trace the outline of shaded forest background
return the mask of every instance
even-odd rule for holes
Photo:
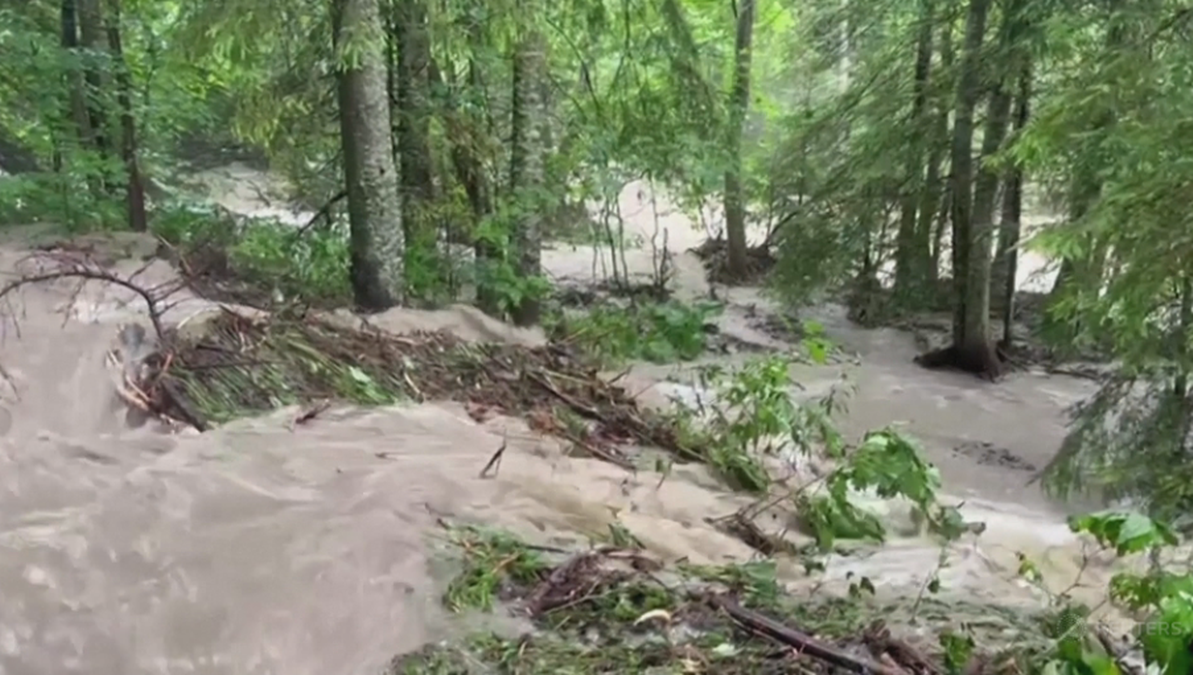
[[[0,1],[0,222],[51,222],[73,232],[121,229],[151,231],[176,250],[215,252],[221,266],[268,284],[284,298],[377,311],[398,304],[434,305],[463,299],[524,326],[545,321],[551,286],[540,271],[543,239],[580,238],[618,248],[616,201],[627,183],[643,179],[696,215],[715,205],[724,242],[723,281],[755,283],[759,246],[772,261],[764,283],[791,306],[843,290],[858,320],[879,324],[910,313],[944,309],[952,315],[951,347],[922,356],[924,365],[954,365],[995,379],[1013,365],[1017,339],[1043,340],[1057,357],[1094,349],[1116,363],[1098,396],[1083,406],[1046,482],[1058,494],[1082,488],[1143,499],[1165,519],[1183,515],[1189,494],[1190,334],[1193,317],[1193,227],[1184,198],[1193,193],[1193,56],[1190,8],[1170,1],[901,0],[793,3],[776,0],[576,0],[562,4],[400,0],[146,2],[142,0]],[[239,220],[185,196],[185,174],[235,155],[288,178],[299,200],[322,214],[306,228]],[[1025,241],[1061,266],[1036,336],[1015,336],[1017,258]],[[1038,232],[1023,228],[1028,208],[1056,215]]]

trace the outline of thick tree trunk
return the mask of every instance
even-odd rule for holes
[[[927,93],[933,49],[932,40],[934,25],[934,0],[921,0],[917,45],[917,54],[914,67],[914,90],[912,106],[909,116],[909,125],[912,130],[900,206],[900,222],[897,237],[895,283],[895,295],[905,302],[913,294],[926,274],[926,270],[916,268],[927,257],[914,250],[918,242],[916,231],[918,202],[925,189],[923,160],[926,141],[931,141],[929,134],[929,117],[927,105]]]
[[[998,152],[1006,135],[1010,120],[1011,92],[1007,86],[997,86],[989,101],[981,154],[982,161],[975,181],[974,197],[967,265],[965,308],[964,342],[957,345],[964,351],[977,353],[990,349],[990,288],[995,207],[1000,175],[987,161]]]
[[[133,89],[131,76],[123,52],[121,32],[121,0],[108,0],[107,28],[108,40],[111,49],[117,89],[117,101],[120,112],[121,134],[121,155],[126,171],[126,194],[127,220],[130,229],[137,232],[144,232],[148,230],[145,202],[145,191],[138,160],[138,147],[135,115],[132,107]]]
[[[957,94],[952,155],[951,203],[954,295],[953,343],[949,348],[919,356],[916,361],[927,367],[951,366],[995,379],[1001,374],[1001,365],[997,354],[989,339],[989,297],[990,235],[994,192],[988,187],[989,179],[984,174],[975,191],[972,146],[974,134],[974,112],[981,94],[981,54],[991,0],[970,0]],[[987,139],[986,148],[990,147],[991,140]]]
[[[726,149],[729,166],[724,175],[724,204],[729,276],[738,279],[744,279],[748,272],[746,233],[746,208],[742,177],[741,143],[746,117],[748,112],[751,80],[752,44],[755,19],[755,0],[741,0],[738,7],[735,43],[735,64],[732,89],[729,102],[729,122],[726,130],[727,138]]]
[[[969,297],[967,286],[969,272],[968,268],[973,212],[973,163],[974,113],[981,94],[981,50],[985,32],[990,0],[970,0],[955,108],[954,132],[951,156],[952,171],[951,184],[952,254],[952,269],[955,299],[955,308],[953,326],[953,343],[959,347],[969,344],[966,334],[966,302]]]
[[[537,277],[541,271],[541,239],[543,222],[542,189],[544,182],[545,141],[543,137],[544,109],[542,81],[546,74],[546,39],[535,23],[537,17],[532,13],[527,17],[514,56],[512,141],[510,179],[511,191],[518,203],[514,238],[519,277],[525,281]],[[515,323],[524,326],[538,323],[541,311],[538,296],[524,292],[511,312]]]
[[[405,289],[403,272],[404,246],[398,176],[393,158],[389,100],[386,89],[383,26],[379,0],[336,0],[334,15],[335,44],[338,57],[338,92],[345,175],[351,235],[351,277],[356,304],[365,311],[382,310],[402,302]]]

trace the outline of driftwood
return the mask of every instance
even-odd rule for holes
[[[754,611],[743,608],[736,601],[724,596],[712,596],[708,599],[713,606],[725,612],[736,622],[753,632],[767,637],[775,641],[791,647],[801,653],[859,674],[890,675],[909,675],[907,671],[895,666],[869,661],[852,655],[822,642],[811,636],[782,624]]]

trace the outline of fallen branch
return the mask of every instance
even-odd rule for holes
[[[159,339],[165,338],[165,331],[162,317],[169,307],[164,305],[168,298],[183,287],[182,281],[170,282],[147,288],[133,281],[145,268],[141,269],[126,278],[119,276],[92,263],[59,256],[42,255],[37,257],[56,263],[59,267],[52,271],[24,275],[0,287],[0,299],[5,299],[19,289],[27,285],[70,278],[80,279],[84,284],[88,281],[99,281],[124,288],[138,295],[145,303],[149,319]],[[82,290],[82,283],[74,295]]]
[[[331,224],[331,208],[337,203],[347,197],[347,190],[342,190],[333,196],[302,226],[294,232],[294,238],[302,237],[308,231],[321,219],[325,219],[327,223]]]
[[[707,600],[715,607],[727,613],[733,620],[752,631],[765,636],[775,641],[791,647],[801,653],[859,674],[892,675],[909,675],[906,671],[899,668],[862,659],[830,646],[806,634],[783,625],[761,614],[744,608],[729,597],[714,595]]]

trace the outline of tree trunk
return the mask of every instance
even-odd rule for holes
[[[999,151],[1009,126],[1011,103],[1011,92],[1007,86],[997,86],[989,101],[979,168],[975,182],[974,197],[968,250],[965,310],[964,342],[959,345],[960,349],[976,353],[990,348],[990,289],[995,207],[1000,175],[987,161]]]
[[[1096,150],[1090,151],[1108,133],[1115,123],[1114,109],[1106,109],[1096,116],[1088,130],[1082,130],[1087,137],[1087,144],[1075,163],[1069,191],[1067,220],[1072,223],[1083,219],[1100,197],[1103,185],[1100,176],[1102,161]],[[1104,269],[1106,250],[1088,234],[1081,234],[1085,239],[1083,250],[1087,252],[1082,259],[1063,258],[1047,304],[1053,306],[1068,290],[1070,285],[1075,284],[1077,291],[1096,290],[1088,287],[1096,285],[1099,292]],[[1115,14],[1122,11],[1121,0],[1111,0],[1111,24],[1107,30],[1105,49],[1107,53],[1119,53],[1127,41],[1128,35],[1125,22]],[[1044,329],[1053,342],[1065,348],[1071,345],[1079,330],[1076,326],[1057,323],[1048,313]]]
[[[429,68],[430,50],[426,8],[421,0],[399,0],[397,8],[399,33],[397,90],[398,106],[398,144],[402,185],[402,215],[407,253],[407,275],[411,292],[424,292],[433,288],[414,288],[420,286],[434,287],[445,280],[437,259],[437,234],[433,218],[435,191],[430,140]],[[418,282],[411,274],[416,266],[420,271]]]
[[[107,51],[100,0],[77,0],[77,14],[80,37],[80,45],[85,51],[89,62],[84,69],[87,95],[86,102],[91,132],[91,141],[95,149],[106,155],[111,147],[108,138],[109,129],[103,103],[106,91],[103,73],[98,63],[100,53]]]
[[[984,170],[975,191],[972,145],[974,134],[974,112],[981,94],[981,54],[991,0],[970,0],[956,99],[950,191],[952,226],[952,266],[954,293],[953,344],[948,348],[917,357],[917,362],[927,367],[947,365],[995,379],[1001,374],[1001,365],[994,347],[989,340],[989,305],[990,234],[996,176],[993,189],[989,188],[990,180]],[[996,147],[1001,138],[994,140],[987,138],[983,148]]]
[[[94,147],[92,127],[87,107],[86,85],[82,63],[82,56],[79,48],[77,6],[75,0],[62,0],[60,7],[61,45],[67,51],[70,60],[67,74],[70,118],[74,121],[80,139],[85,147]]]
[[[356,304],[365,311],[379,311],[400,303],[404,297],[404,245],[398,177],[393,156],[389,98],[387,94],[382,17],[378,0],[336,0],[333,21],[338,64],[338,98],[351,238],[351,277]]]
[[[1022,166],[1016,163],[1011,169],[1005,183],[997,250],[995,281],[993,287],[1002,289],[1003,299],[1003,336],[1001,344],[1004,350],[1009,350],[1013,343],[1014,303],[1017,287],[1018,248],[1021,232],[1022,198],[1024,175]],[[1032,68],[1026,56],[1019,79],[1014,124],[1015,134],[1022,133],[1029,119],[1032,84]]]
[[[117,89],[117,101],[120,112],[121,134],[121,155],[126,171],[126,201],[128,224],[131,230],[138,232],[148,231],[144,183],[139,166],[135,115],[132,106],[133,89],[131,76],[123,52],[121,32],[121,0],[108,0],[108,41],[111,49]]]
[[[476,302],[481,311],[498,318],[502,313],[500,295],[493,283],[493,271],[503,263],[501,248],[488,238],[478,235],[481,227],[494,213],[495,188],[485,165],[487,143],[482,142],[486,134],[492,131],[494,124],[490,114],[473,104],[460,112],[459,124],[448,131],[452,144],[452,161],[459,180],[463,185],[474,216],[470,235],[473,243],[477,271],[476,288]],[[468,49],[467,90],[469,98],[487,102],[490,98],[479,59],[488,47],[483,24],[476,20],[469,22],[467,34]]]
[[[940,95],[931,138],[931,153],[928,161],[927,178],[922,189],[914,251],[923,258],[916,264],[924,271],[924,286],[929,287],[935,300],[940,264],[940,240],[948,217],[937,218],[938,214],[948,215],[947,184],[941,177],[942,168],[949,146],[949,116],[951,99]],[[953,66],[952,26],[947,23],[941,29],[941,72],[948,72]]]
[[[546,39],[535,23],[539,18],[531,13],[526,19],[514,56],[510,185],[517,204],[514,238],[519,277],[525,282],[538,277],[541,270],[541,240],[543,220],[543,200],[545,140],[543,136],[544,107],[542,82],[546,75]],[[539,323],[541,308],[537,295],[524,291],[511,312],[516,325],[525,326]]]
[[[915,291],[916,287],[926,274],[926,270],[916,268],[916,264],[924,260],[925,256],[916,252],[915,247],[917,243],[916,230],[918,200],[925,190],[923,161],[925,144],[929,137],[927,106],[927,92],[933,49],[932,43],[934,11],[933,0],[921,0],[916,59],[914,69],[914,90],[912,107],[909,117],[909,125],[912,130],[909,147],[900,207],[900,222],[897,237],[895,283],[894,289],[896,296],[905,302]]]
[[[755,18],[755,0],[741,0],[738,9],[735,44],[735,64],[732,88],[729,103],[729,122],[726,130],[727,138],[726,149],[729,166],[724,175],[724,201],[729,277],[743,280],[748,273],[746,234],[746,208],[742,177],[741,145],[745,122],[749,107],[753,34]]]
[[[951,156],[952,172],[950,190],[951,196],[952,244],[952,267],[955,301],[953,328],[953,343],[960,348],[970,344],[966,334],[966,307],[968,298],[969,250],[972,239],[973,195],[973,164],[974,112],[981,94],[981,50],[985,32],[990,0],[970,0],[955,107],[954,133]]]

